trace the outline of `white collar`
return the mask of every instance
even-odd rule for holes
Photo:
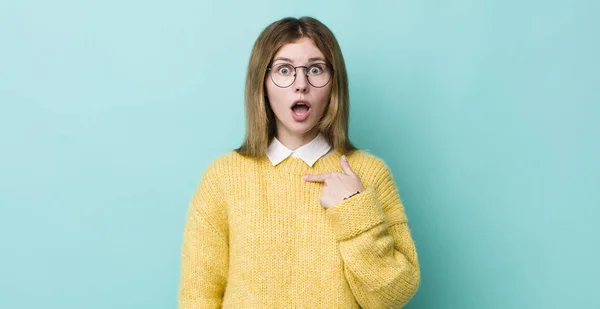
[[[300,158],[311,167],[312,167],[317,160],[323,156],[329,153],[332,148],[323,135],[320,132],[312,141],[304,145],[293,151],[288,148],[284,145],[275,137],[274,137],[267,150],[267,155],[273,165],[274,166],[285,160],[289,156]]]

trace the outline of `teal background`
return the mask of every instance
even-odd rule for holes
[[[407,308],[600,308],[597,292],[599,276],[600,132],[598,1],[302,1],[66,1],[3,0],[0,9],[0,308],[176,308],[180,247],[188,201],[209,161],[239,145],[244,133],[243,94],[245,70],[253,42],[264,27],[281,17],[310,15],[320,19],[334,31],[342,47],[349,72],[351,99],[351,137],[357,145],[384,159],[392,170],[407,211],[422,266],[422,284]]]

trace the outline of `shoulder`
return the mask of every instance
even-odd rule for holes
[[[231,151],[220,155],[211,160],[205,167],[204,171],[201,176],[200,184],[200,188],[207,188],[215,195],[219,195],[221,199],[226,198],[225,192],[235,192],[237,188],[244,185],[248,179],[252,179],[260,167],[260,159],[244,156],[235,151]]]
[[[380,176],[384,174],[390,173],[388,166],[383,159],[367,150],[361,149],[357,149],[347,156],[350,164],[352,168],[359,169],[366,173],[371,175],[374,177]]]
[[[223,180],[228,179],[233,171],[240,170],[235,165],[240,165],[238,161],[241,159],[237,158],[238,154],[232,151],[220,155],[212,159],[205,166],[204,170],[201,175],[199,184],[198,191],[218,192],[224,184]]]
[[[220,155],[211,160],[208,164],[206,168],[205,173],[221,174],[226,173],[240,167],[247,163],[244,161],[251,160],[246,157],[241,155],[234,151],[231,151]]]
[[[226,153],[222,154],[210,161],[206,167],[204,174],[204,177],[219,178],[227,176],[231,176],[233,174],[243,172],[253,165],[257,164],[260,161],[257,159],[241,155],[235,151],[231,151]]]

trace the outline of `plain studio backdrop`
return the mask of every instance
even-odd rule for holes
[[[266,25],[285,16],[314,16],[330,27],[339,40],[348,67],[351,98],[351,137],[358,146],[384,159],[390,165],[406,209],[422,267],[422,283],[407,308],[600,308],[598,289],[600,229],[600,127],[599,4],[595,1],[298,1],[54,1],[2,0],[0,10],[0,308],[104,308],[176,308],[182,233],[189,200],[208,162],[240,145],[244,134],[243,88],[247,64],[253,42]]]

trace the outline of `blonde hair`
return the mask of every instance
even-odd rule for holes
[[[246,135],[243,144],[235,151],[242,155],[256,157],[266,155],[269,143],[276,134],[276,118],[268,102],[265,87],[265,80],[267,69],[276,53],[285,44],[292,43],[304,37],[310,38],[323,54],[328,63],[332,66],[334,74],[329,104],[322,118],[317,124],[319,130],[333,147],[343,154],[347,154],[357,149],[350,141],[348,135],[349,109],[349,97],[347,73],[341,50],[335,37],[329,28],[319,21],[311,17],[294,18],[288,17],[272,23],[262,31],[254,44],[249,61],[245,89]]]

